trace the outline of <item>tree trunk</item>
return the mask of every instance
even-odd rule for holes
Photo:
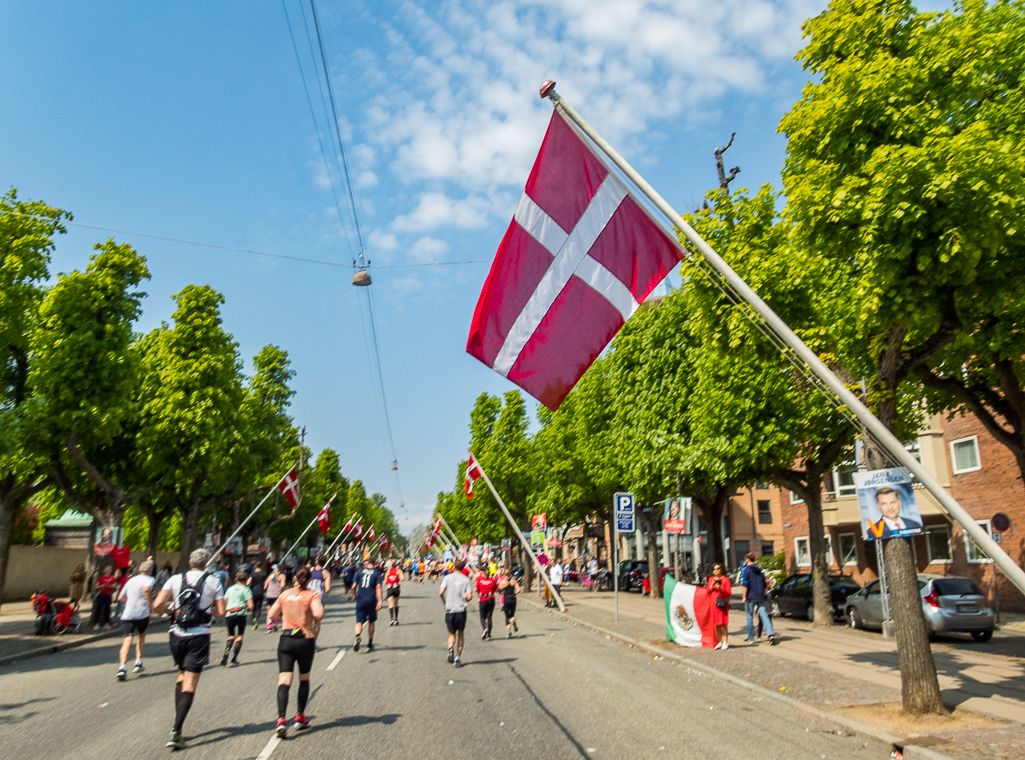
[[[807,509],[809,528],[809,541],[812,563],[813,595],[814,618],[813,626],[833,626],[835,622],[829,583],[829,571],[826,559],[827,541],[824,534],[821,487],[817,488],[809,487],[804,495]]]
[[[692,497],[692,502],[699,507],[706,520],[708,539],[707,545],[702,545],[702,562],[710,567],[717,563],[721,564],[725,570],[726,565],[725,558],[722,524],[723,510],[734,488],[727,486],[719,486],[711,498],[703,497]]]
[[[156,555],[159,540],[160,522],[153,516],[148,516],[147,521],[148,525],[147,544],[147,555]]]
[[[943,704],[934,661],[928,638],[928,630],[923,613],[913,556],[909,539],[897,538],[885,540],[884,557],[887,581],[890,592],[890,603],[895,623],[895,630],[902,681],[902,702],[903,710],[914,715],[929,713],[947,714]]]
[[[187,504],[184,510],[180,510],[182,525],[182,540],[179,566],[183,568],[189,568],[189,556],[193,550],[199,546],[200,518],[200,505],[195,502]]]
[[[529,554],[525,551],[521,551],[520,554],[523,560],[524,571],[522,589],[523,592],[531,592],[533,581],[533,563],[530,558]]]
[[[13,529],[20,506],[20,501],[6,491],[0,497],[0,608],[2,608],[4,590],[10,554],[10,545]]]
[[[647,557],[649,568],[649,578],[651,589],[651,599],[658,599],[662,598],[662,594],[659,581],[659,570],[660,568],[658,546],[658,540],[662,531],[648,530],[647,553]],[[657,520],[652,523],[657,526]]]

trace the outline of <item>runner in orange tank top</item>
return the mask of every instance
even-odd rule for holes
[[[279,717],[275,731],[279,738],[285,738],[287,731],[286,715],[290,688],[295,664],[299,666],[298,712],[293,725],[298,730],[306,728],[308,723],[305,713],[310,691],[310,675],[316,647],[316,639],[324,612],[317,590],[307,588],[312,572],[307,568],[299,568],[295,577],[297,586],[282,592],[267,615],[275,619],[283,619],[283,630],[278,649],[279,676],[277,697]]]

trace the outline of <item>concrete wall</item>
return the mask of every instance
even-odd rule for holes
[[[87,550],[45,546],[12,546],[9,567],[3,597],[5,601],[27,600],[33,592],[42,589],[59,599],[69,595],[69,579],[76,566],[88,562]],[[168,560],[176,567],[179,557],[179,552],[158,552],[156,556],[158,568]],[[147,557],[146,551],[131,551],[130,557],[138,566]]]

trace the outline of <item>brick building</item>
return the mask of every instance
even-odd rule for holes
[[[1025,492],[1016,463],[1010,452],[990,435],[974,415],[959,415],[949,420],[939,415],[930,418],[916,440],[907,447],[923,465],[982,526],[992,534],[989,519],[999,511],[1011,518],[1011,529],[999,536],[1004,549],[1021,566],[1025,561]],[[919,572],[973,577],[993,605],[997,593],[1001,610],[1025,611],[1025,599],[968,540],[960,526],[947,519],[932,495],[918,486],[915,490],[926,534],[912,539]],[[877,578],[878,567],[875,544],[863,539],[853,473],[857,468],[855,462],[848,462],[826,478],[823,515],[829,546],[827,557],[831,572],[847,574],[862,585]],[[784,544],[788,573],[811,570],[806,506],[794,494],[779,490]]]

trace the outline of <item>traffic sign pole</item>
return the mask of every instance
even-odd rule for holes
[[[618,622],[618,532],[630,532],[634,530],[634,493],[618,492],[614,495],[613,517],[614,527],[613,565],[614,587],[615,621]]]

